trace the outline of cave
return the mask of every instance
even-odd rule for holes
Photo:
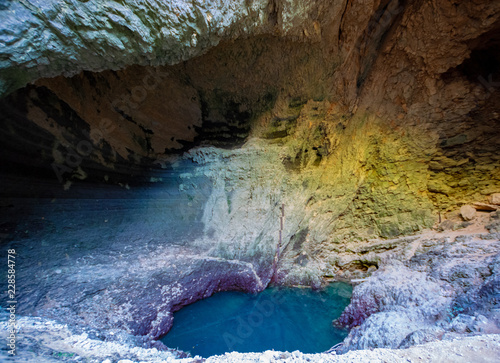
[[[372,361],[376,359],[476,361],[480,350],[485,363],[500,357],[500,108],[500,2],[478,0],[473,3],[450,0],[296,1],[292,0],[214,1],[139,1],[0,1],[0,241],[4,261],[0,310],[1,358],[37,361],[189,361],[226,362],[249,361]],[[332,302],[325,290],[342,285],[344,304],[337,314],[331,306],[314,324],[345,332],[327,348],[275,346],[218,351],[212,356],[168,345],[168,337],[177,316],[200,303],[219,300],[218,296],[266,296],[271,291],[292,288]],[[306,304],[299,293],[289,305]]]

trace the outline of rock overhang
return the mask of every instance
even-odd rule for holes
[[[1,42],[0,52],[3,61],[0,66],[1,94],[4,95],[37,79],[61,75],[72,76],[82,71],[120,70],[129,65],[149,65],[153,66],[173,64],[198,56],[225,40],[268,33],[279,34],[286,36],[302,36],[303,29],[315,28],[308,16],[316,7],[315,2],[279,2],[266,0],[208,1],[121,1],[109,1],[95,2],[79,0],[49,1],[42,2],[38,1],[23,0],[18,2],[4,2],[0,10]]]

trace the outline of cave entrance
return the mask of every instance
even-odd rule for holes
[[[317,353],[326,351],[333,346],[343,341],[348,332],[332,326],[332,320],[338,318],[350,301],[353,288],[348,284],[336,282],[321,290],[313,290],[309,288],[293,288],[271,287],[258,294],[251,294],[240,292],[222,292],[183,308],[174,314],[174,323],[170,332],[161,339],[165,345],[204,357],[223,354],[227,352],[262,352],[267,350],[290,351],[299,350],[304,353]]]

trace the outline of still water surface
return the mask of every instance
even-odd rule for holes
[[[347,331],[332,327],[332,320],[338,318],[350,301],[352,286],[342,283],[333,283],[319,291],[303,288],[291,288],[271,287],[258,294],[250,294],[239,292],[221,292],[185,307],[174,314],[174,324],[169,333],[161,339],[164,345],[205,357],[233,351],[242,352],[261,352],[267,350],[291,351],[299,350],[305,353],[316,353],[325,351],[345,338]]]

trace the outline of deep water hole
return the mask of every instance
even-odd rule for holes
[[[337,319],[350,301],[352,287],[346,283],[335,282],[323,289],[271,287],[258,294],[251,294],[240,292],[220,292],[211,297],[186,306],[174,314],[174,323],[171,331],[160,340],[167,346],[205,357],[222,354],[233,351],[242,352],[260,352],[268,350],[291,351],[299,350],[305,353],[324,352],[347,337],[347,331],[333,327],[332,320]]]

